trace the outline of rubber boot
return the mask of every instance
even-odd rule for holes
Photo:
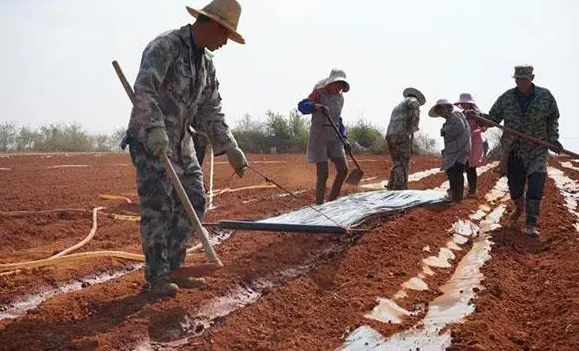
[[[539,233],[537,229],[537,224],[539,215],[540,207],[540,200],[530,199],[526,199],[526,224],[527,228],[526,233],[529,237],[538,237]]]
[[[336,184],[337,182],[337,180],[335,180],[331,189],[328,199],[328,201],[333,201],[337,199],[341,191],[341,184]]]
[[[466,197],[471,199],[476,198],[476,185],[472,186],[469,183],[469,189]]]
[[[316,183],[316,204],[319,205],[323,204],[325,199],[326,187],[325,180],[322,182],[319,178]]]
[[[520,199],[514,200],[513,201],[515,208],[513,212],[510,216],[510,220],[512,228],[517,228],[519,220],[523,212],[524,202],[524,201],[521,197]]]
[[[527,225],[526,230],[526,235],[530,237],[535,238],[539,237],[539,233],[536,226],[532,225]]]
[[[171,282],[175,284],[180,288],[189,289],[194,289],[199,288],[205,285],[206,285],[206,280],[203,278],[185,277],[181,277],[179,278],[175,278],[171,279]]]
[[[174,297],[179,289],[177,285],[170,282],[168,278],[165,277],[154,280],[150,284],[149,292],[153,295],[159,297]]]
[[[320,205],[324,203],[325,196],[326,190],[326,184],[328,177],[328,166],[327,162],[316,163],[317,170],[316,187],[316,204]]]
[[[334,180],[328,199],[330,201],[336,200],[340,194],[343,184],[347,176],[348,170],[347,165],[345,160],[343,161],[335,161],[337,172],[336,176]]]

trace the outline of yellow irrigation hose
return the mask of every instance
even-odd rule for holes
[[[111,213],[113,214],[106,213],[110,215],[115,219],[118,220],[130,221],[139,222],[141,218],[140,216],[130,215],[122,215]]]
[[[0,275],[5,275],[15,273],[19,270],[24,269],[29,269],[58,264],[84,259],[102,257],[110,257],[144,262],[144,255],[131,253],[120,251],[95,251],[73,254],[69,253],[79,249],[88,243],[95,235],[97,228],[97,222],[98,212],[107,207],[97,207],[92,210],[92,227],[87,236],[80,242],[46,259],[5,264],[0,264]],[[13,216],[28,214],[48,213],[73,211],[80,212],[86,212],[89,210],[81,209],[53,209],[49,210],[29,211],[12,211],[4,212],[0,211],[0,215]],[[233,189],[227,188],[222,189],[218,195],[222,192],[233,192],[250,189],[263,188],[274,188],[275,185],[266,184],[264,185],[256,185]],[[141,216],[134,216],[104,213],[116,219],[120,220],[139,221]],[[115,199],[124,200],[131,204],[131,200],[122,196],[103,194],[99,196],[104,199]],[[202,244],[198,244],[187,250],[187,255],[202,248]]]
[[[80,242],[54,255],[48,258],[48,259],[60,257],[65,255],[80,248],[90,241],[93,238],[97,228],[97,221],[98,211],[106,208],[104,207],[97,207],[93,209],[92,222],[92,227],[88,235]]]
[[[145,260],[144,255],[118,251],[92,251],[90,252],[78,253],[57,257],[53,256],[50,258],[32,261],[6,264],[0,264],[0,272],[16,270],[37,268],[39,267],[64,263],[74,261],[90,258],[105,257],[111,257],[143,262]],[[187,250],[187,254],[188,254],[201,248],[202,244],[198,244]]]
[[[128,198],[128,197],[116,195],[106,194],[102,194],[98,196],[102,199],[109,200],[123,200],[130,204],[131,203],[132,203],[131,199]]]
[[[77,209],[72,208],[68,209],[61,209],[39,210],[34,210],[12,211],[0,211],[0,215],[9,216],[14,216],[30,214],[52,213],[59,212],[89,212],[89,210],[85,209]]]
[[[234,192],[252,189],[263,189],[276,188],[276,186],[272,184],[266,184],[262,185],[257,185],[242,187],[233,189],[227,188],[217,190],[215,191],[219,193],[214,195],[216,196],[219,195],[223,193],[228,193],[228,192],[232,193]]]
[[[95,251],[66,255],[71,252],[77,250],[88,243],[95,235],[97,228],[97,222],[98,212],[106,207],[98,207],[93,209],[93,222],[92,227],[88,235],[80,242],[48,258],[39,260],[14,263],[4,264],[0,264],[0,272],[5,272],[0,275],[10,274],[22,269],[30,269],[45,266],[58,264],[87,258],[106,257],[112,257],[144,262],[144,255],[118,251]],[[12,215],[17,214],[47,212],[53,212],[68,211],[60,209],[58,210],[36,211],[28,211],[6,212],[4,214]],[[188,254],[201,248],[201,243],[187,250]],[[86,210],[72,209],[72,211],[84,211]]]

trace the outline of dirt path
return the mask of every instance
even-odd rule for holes
[[[579,258],[579,238],[575,224],[577,220],[576,216],[572,215],[564,204],[564,199],[555,186],[553,180],[549,178],[546,188],[546,199],[542,202],[541,217],[539,227],[541,235],[540,240],[532,240],[511,229],[501,229],[492,234],[494,243],[491,253],[492,258],[483,268],[485,290],[481,291],[475,302],[477,311],[469,317],[465,323],[454,328],[452,333],[455,351],[469,348],[473,350],[577,350],[579,346],[579,266],[577,262]],[[560,167],[570,177],[572,172]],[[578,173],[573,175],[573,179],[578,179]]]
[[[215,350],[233,349],[237,350],[262,349],[331,350],[340,345],[344,337],[362,324],[368,324],[385,334],[391,334],[409,325],[422,315],[407,319],[402,325],[387,324],[369,320],[363,317],[376,305],[376,298],[380,296],[392,296],[399,290],[404,282],[422,272],[421,261],[436,252],[449,240],[448,230],[457,219],[466,217],[478,207],[477,200],[467,200],[458,206],[430,209],[426,208],[416,209],[380,224],[344,253],[306,275],[269,294],[257,303],[235,312],[225,320],[224,325],[215,329],[201,340],[192,339],[183,349],[200,344]],[[435,269],[436,275],[428,278],[428,285],[433,287],[425,291],[410,291],[408,296],[403,302],[403,307],[412,310],[418,309],[437,295],[435,287],[447,280],[452,271],[447,269]],[[492,174],[486,174],[480,178],[480,190],[483,195],[493,186],[497,178]],[[457,253],[455,260],[460,260],[466,249]],[[424,251],[424,247],[429,247],[431,252]]]

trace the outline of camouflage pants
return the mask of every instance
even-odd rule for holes
[[[388,149],[392,159],[392,166],[387,186],[387,189],[392,190],[403,190],[408,189],[408,178],[410,170],[410,162],[412,147],[412,139],[409,139],[401,141],[387,135],[386,139],[388,145]]]
[[[130,155],[136,170],[137,187],[140,200],[140,233],[143,252],[145,256],[145,279],[150,282],[158,278],[166,276],[173,270],[183,265],[186,253],[186,247],[192,227],[186,211],[179,198],[162,163],[148,152],[138,140],[130,143]],[[206,201],[204,191],[202,172],[197,161],[193,160],[187,163],[172,161],[173,166],[200,220],[204,217]]]

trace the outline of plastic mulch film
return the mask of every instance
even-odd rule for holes
[[[446,194],[444,192],[429,190],[411,190],[391,191],[384,190],[380,191],[355,193],[321,205],[313,206],[317,211],[309,207],[278,216],[257,221],[259,223],[271,223],[316,225],[333,226],[337,225],[345,227],[356,225],[371,216],[378,214],[398,211],[420,206],[445,202],[444,198]]]

